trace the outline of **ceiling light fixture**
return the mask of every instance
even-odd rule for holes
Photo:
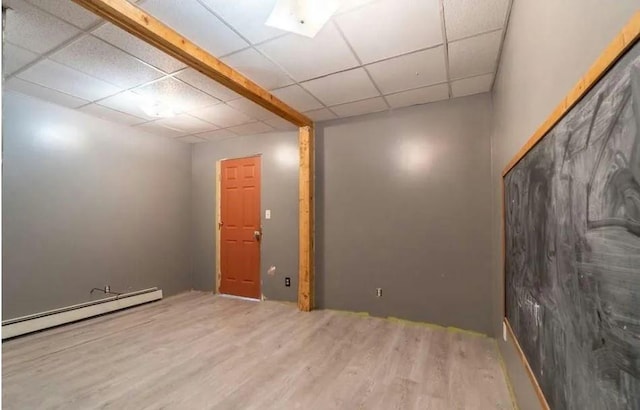
[[[158,101],[144,101],[140,106],[140,107],[146,115],[156,118],[163,118],[174,117],[175,113],[174,109],[169,105],[165,103]]]
[[[339,8],[342,4],[344,0],[278,0],[273,10],[266,23],[266,25],[312,38],[317,34]]]

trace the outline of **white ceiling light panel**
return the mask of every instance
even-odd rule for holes
[[[341,7],[343,0],[277,0],[272,12],[266,22],[265,25],[312,38],[318,33],[331,18],[336,11]]]

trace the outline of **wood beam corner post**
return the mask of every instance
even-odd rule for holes
[[[311,311],[314,306],[314,210],[314,184],[315,174],[314,159],[315,153],[314,130],[312,126],[299,127],[299,252],[299,273],[298,306],[301,311]]]

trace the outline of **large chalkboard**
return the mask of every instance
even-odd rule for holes
[[[551,409],[640,409],[640,43],[636,43],[602,78],[504,177],[505,199],[505,306],[507,319]]]

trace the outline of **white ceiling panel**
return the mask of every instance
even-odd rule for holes
[[[381,95],[378,91],[363,68],[357,68],[352,70],[341,72],[300,84],[309,91],[326,105],[335,105],[353,101],[361,100]]]
[[[239,135],[251,135],[264,133],[276,131],[274,128],[262,122],[252,122],[254,123],[249,123],[231,127],[230,126],[229,130]]]
[[[28,0],[28,2],[54,15],[59,18],[84,30],[96,24],[100,21],[100,18],[93,13],[76,4],[71,0]]]
[[[248,46],[249,44],[240,37],[196,0],[182,0],[178,3],[174,0],[146,0],[141,7],[164,23],[170,26],[179,33],[200,46],[216,57],[220,57]]]
[[[493,79],[493,74],[488,74],[475,77],[468,78],[452,82],[451,84],[453,97],[460,97],[490,91]]]
[[[121,112],[148,120],[155,120],[156,118],[145,113],[142,107],[148,104],[148,100],[141,95],[128,91],[126,91],[102,100],[97,103]]]
[[[366,64],[371,62],[443,43],[439,5],[438,0],[380,0],[366,6],[345,14],[336,17],[336,21],[362,62]]]
[[[188,134],[214,130],[220,127],[218,127],[212,124],[187,114],[180,114],[175,116],[161,119],[154,121],[157,124],[184,132]]]
[[[209,141],[217,141],[230,138],[236,137],[238,135],[227,129],[220,129],[218,130],[210,131],[202,133],[196,134],[197,137],[205,139]]]
[[[505,23],[509,0],[445,0],[444,5],[446,31],[448,40],[452,41],[493,30],[502,28]]]
[[[345,104],[332,107],[330,109],[340,117],[347,117],[370,113],[387,110],[387,106],[382,97],[376,97],[376,98],[355,102]]]
[[[272,91],[274,95],[292,107],[299,111],[307,111],[323,107],[316,99],[298,85],[290,86]]]
[[[450,75],[451,79],[458,79],[478,75],[490,73],[495,71],[497,63],[499,50],[502,38],[502,30],[454,42],[449,43],[449,49]]]
[[[278,118],[278,116],[255,103],[245,98],[239,98],[241,99],[233,100],[226,103],[236,109],[243,112],[249,116],[258,120],[265,120],[269,119]]]
[[[135,93],[143,96],[152,101],[161,101],[173,108],[174,112],[179,113],[220,103],[219,100],[183,82],[170,77],[167,77],[162,79],[135,89]]]
[[[254,44],[265,41],[286,33],[284,31],[268,26],[265,23],[274,7],[277,0],[202,0],[202,2],[212,9],[219,16],[232,26],[246,38]]]
[[[242,98],[240,95],[195,70],[191,68],[188,68],[175,75],[175,77],[212,96],[222,101],[228,101],[240,98]]]
[[[63,65],[50,60],[43,60],[17,75],[22,79],[74,96],[91,101],[103,98],[121,91],[119,88],[83,73]]]
[[[319,122],[334,119],[338,117],[334,114],[334,113],[329,110],[325,108],[320,109],[308,111],[305,114],[315,122]]]
[[[449,97],[449,89],[448,84],[441,84],[433,86],[425,87],[411,90],[385,96],[387,101],[392,108],[398,108],[448,99]]]
[[[147,63],[167,73],[172,73],[186,67],[186,65],[174,58],[132,35],[122,29],[111,24],[107,23],[94,31],[93,34],[98,37],[125,51]]]
[[[383,61],[367,66],[367,69],[382,92],[384,94],[430,85],[447,81],[444,51],[442,46],[430,49]]]
[[[3,45],[3,76],[7,76],[11,74],[33,61],[38,57],[38,54],[32,52],[7,42]]]
[[[243,124],[255,121],[255,120],[242,112],[233,108],[226,104],[218,104],[216,105],[197,110],[192,111],[191,114],[197,117],[217,125],[220,127],[229,127]]]
[[[199,143],[206,142],[206,140],[193,135],[189,135],[184,137],[176,138],[176,140],[181,142],[188,143]]]
[[[272,127],[276,130],[281,131],[293,131],[298,130],[298,127],[288,121],[283,119],[279,117],[275,117],[264,121],[264,122]]]
[[[266,89],[271,89],[283,87],[292,84],[293,80],[283,71],[272,62],[254,49],[250,48],[235,53],[222,59],[223,62],[229,65]]]
[[[81,111],[94,116],[107,120],[127,125],[139,124],[145,121],[144,119],[110,109],[101,105],[95,104],[90,104],[78,109]]]
[[[51,59],[102,80],[107,81],[123,88],[130,88],[161,77],[163,73],[141,62],[137,59],[105,42],[93,36],[85,36],[52,55]]]
[[[78,29],[63,21],[48,14],[24,1],[16,0],[4,0],[2,5],[10,7],[6,13],[5,40],[26,49],[36,53],[44,53],[49,51],[81,33]]]
[[[14,77],[4,83],[3,88],[7,90],[11,90],[47,101],[63,106],[71,108],[76,108],[85,104],[89,102],[88,101],[48,88]]]
[[[313,39],[294,34],[290,34],[270,41],[257,47],[282,67],[298,81],[302,81],[355,67],[359,65],[357,60],[336,28],[332,23],[328,23]]]
[[[135,129],[155,135],[165,137],[173,138],[184,135],[185,132],[172,129],[156,123],[157,122],[149,122],[134,126]]]
[[[335,14],[342,14],[348,12],[357,8],[358,8],[377,0],[344,0],[342,5]]]

